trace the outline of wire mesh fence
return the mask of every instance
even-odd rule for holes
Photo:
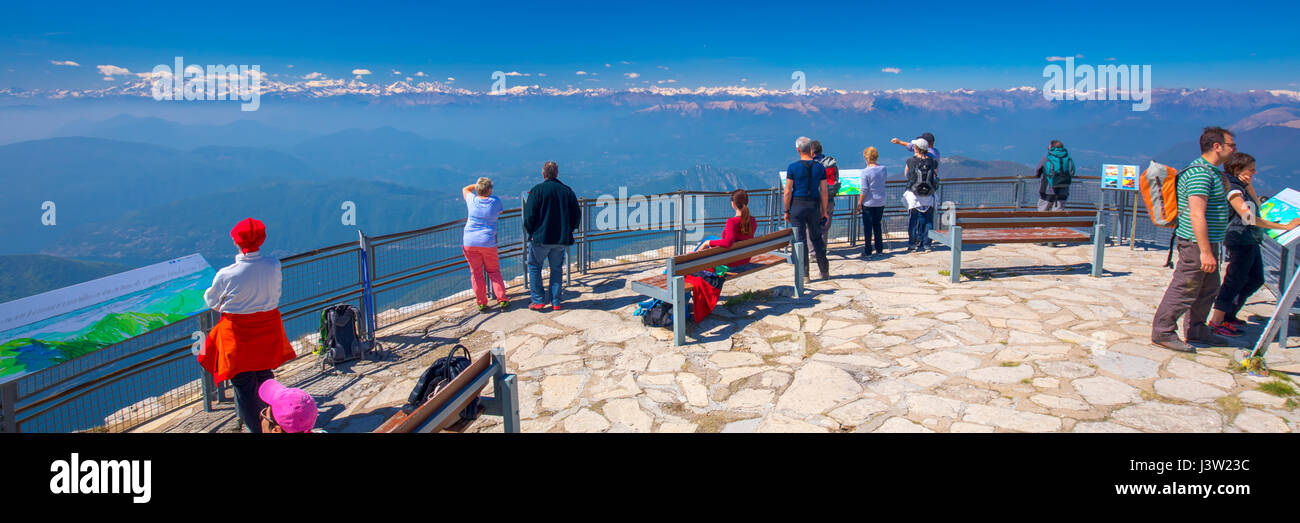
[[[369,252],[364,254],[359,242],[330,246],[282,259],[282,292],[280,307],[286,331],[299,356],[310,354],[318,342],[320,309],[344,302],[373,315],[378,329],[473,299],[467,265],[462,248],[463,219],[422,229],[368,238]],[[201,398],[200,369],[189,352],[192,332],[206,330],[200,314],[11,382],[0,384],[0,403],[5,431],[60,432],[79,430],[125,431]],[[642,219],[630,203],[596,199],[581,200],[583,219],[565,259],[569,274],[662,260],[695,248],[695,238],[721,233],[727,219],[735,214],[728,192],[680,191],[644,197],[646,216]],[[1168,247],[1168,229],[1154,227],[1140,207],[1133,222],[1134,193],[1100,190],[1099,179],[1079,177],[1071,188],[1068,209],[1098,209],[1111,237],[1132,237],[1153,247]],[[939,201],[954,201],[959,208],[1036,209],[1038,179],[1006,177],[945,180],[940,186]],[[498,219],[497,236],[501,273],[511,293],[519,292],[526,281],[527,247],[520,208],[505,210]],[[830,245],[856,245],[864,235],[856,195],[837,195],[829,233]],[[751,213],[763,234],[784,228],[782,190],[775,188],[749,191]],[[903,202],[904,182],[887,182],[884,230],[893,239],[905,232],[909,214]],[[363,264],[368,262],[374,311],[366,311],[363,282]]]

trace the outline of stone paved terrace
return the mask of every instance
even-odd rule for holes
[[[537,312],[518,306],[506,313],[478,314],[471,304],[416,318],[380,331],[395,355],[384,362],[363,362],[322,376],[307,367],[313,358],[302,358],[289,377],[317,397],[322,409],[319,425],[333,432],[369,431],[398,409],[427,363],[446,352],[446,343],[458,338],[477,354],[497,345],[506,349],[511,371],[520,375],[522,429],[528,432],[1287,432],[1300,429],[1300,413],[1285,399],[1259,390],[1269,380],[1233,370],[1234,346],[1204,349],[1192,356],[1149,346],[1149,322],[1171,273],[1162,266],[1166,252],[1107,248],[1104,278],[1087,277],[1090,246],[998,245],[966,250],[962,283],[947,283],[948,251],[896,255],[881,261],[862,261],[850,247],[832,250],[832,280],[809,283],[805,297],[793,299],[792,269],[787,265],[727,283],[722,298],[733,298],[748,290],[770,292],[718,309],[705,322],[688,330],[688,345],[673,347],[669,329],[647,328],[632,313],[640,297],[625,288],[625,280],[662,271],[663,262],[577,275],[560,312]],[[229,402],[210,414],[187,408],[140,430],[227,431],[235,427]],[[1253,321],[1241,346],[1258,334],[1272,308],[1272,294],[1261,290],[1242,313]],[[1300,350],[1273,347],[1267,360],[1274,370],[1300,371]],[[500,432],[500,418],[483,416],[470,431]]]

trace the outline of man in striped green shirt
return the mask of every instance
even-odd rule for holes
[[[1178,258],[1173,277],[1156,311],[1152,326],[1152,343],[1158,346],[1181,352],[1195,352],[1195,348],[1180,340],[1176,332],[1179,317],[1184,316],[1186,341],[1218,346],[1227,345],[1227,341],[1213,334],[1205,323],[1220,285],[1218,256],[1220,243],[1224,239],[1230,212],[1222,173],[1217,167],[1236,149],[1235,138],[1228,130],[1218,127],[1207,127],[1200,138],[1201,155],[1178,175],[1176,187],[1177,193],[1178,219],[1175,242],[1170,248],[1176,250]]]

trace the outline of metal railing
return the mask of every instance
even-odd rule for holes
[[[125,431],[205,397],[201,379],[204,374],[191,355],[192,333],[210,329],[214,315],[202,313],[50,368],[0,384],[0,429],[7,432]],[[280,307],[286,331],[300,357],[311,352],[317,344],[320,309],[335,303],[349,303],[374,318],[377,330],[473,298],[465,272],[468,268],[460,245],[464,219],[415,230],[367,237],[368,252],[357,241],[331,246],[282,258],[283,285]],[[569,274],[662,260],[690,250],[684,228],[603,230],[598,219],[608,200],[582,199],[582,221],[564,266]],[[940,187],[940,201],[954,201],[962,208],[1036,209],[1038,180],[1021,176],[943,180]],[[1131,207],[1135,195],[1099,190],[1099,178],[1076,177],[1066,208],[1096,209],[1114,238],[1133,236]],[[497,224],[500,267],[511,293],[521,291],[526,281],[526,246],[520,208],[504,210]],[[717,234],[733,212],[727,192],[679,191],[655,196],[701,206],[704,230]],[[830,234],[831,244],[857,245],[862,233],[856,195],[837,196]],[[779,229],[783,206],[780,189],[749,190],[751,213],[759,224],[759,235]],[[906,230],[907,211],[902,203],[903,181],[886,183],[885,232],[892,237]],[[1154,227],[1139,208],[1136,232],[1137,240],[1157,249],[1169,246],[1168,229]],[[365,310],[362,263],[369,263],[374,310]]]

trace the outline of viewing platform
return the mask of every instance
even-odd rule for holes
[[[331,432],[367,432],[396,412],[427,365],[459,341],[477,356],[496,346],[505,348],[509,371],[519,376],[522,432],[1288,432],[1300,430],[1300,414],[1293,401],[1261,390],[1261,386],[1300,371],[1300,350],[1274,346],[1266,356],[1274,377],[1251,376],[1234,363],[1259,335],[1275,302],[1266,288],[1251,299],[1240,316],[1250,321],[1236,347],[1201,348],[1196,355],[1174,352],[1149,345],[1152,316],[1170,278],[1163,251],[1109,246],[1102,278],[1089,277],[1092,247],[1001,244],[966,248],[960,283],[949,283],[947,249],[904,255],[895,240],[890,258],[872,261],[859,259],[860,246],[831,248],[831,280],[807,283],[804,297],[794,297],[792,266],[787,264],[727,283],[713,315],[687,329],[686,344],[674,347],[671,329],[644,326],[632,313],[643,297],[631,291],[626,282],[662,272],[663,264],[646,262],[573,274],[559,311],[528,311],[526,289],[511,287],[512,310],[479,314],[471,301],[438,310],[379,329],[378,338],[393,354],[384,361],[360,361],[320,374],[313,357],[298,358],[277,374],[310,392],[321,406],[317,425]],[[237,428],[231,401],[206,412],[196,403],[138,427],[137,432],[227,432]],[[501,417],[483,416],[467,429],[471,432],[502,432]],[[1300,347],[1300,337],[1292,336],[1287,346]]]

